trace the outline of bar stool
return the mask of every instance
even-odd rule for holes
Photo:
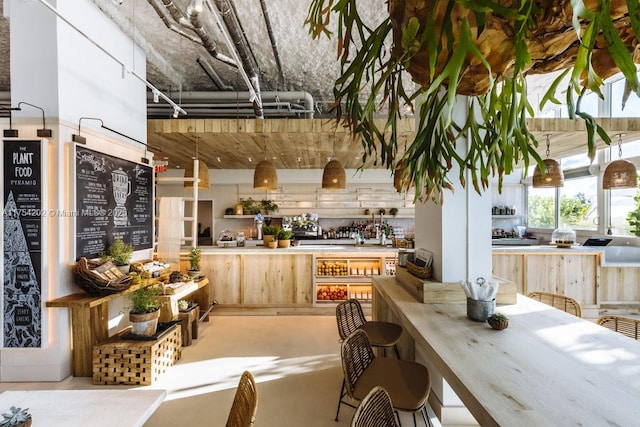
[[[376,385],[365,397],[357,408],[351,423],[351,427],[399,427],[399,423],[396,417],[396,413],[389,395],[384,388]]]
[[[431,426],[426,408],[431,385],[429,372],[425,366],[417,362],[384,357],[375,357],[366,333],[359,328],[343,341],[341,348],[341,356],[346,388],[346,395],[353,399],[362,401],[374,387],[379,386],[385,389],[389,394],[393,407],[397,411],[413,412],[414,426],[416,422],[415,412],[421,411],[426,426]],[[336,421],[342,404],[352,407],[355,407],[341,396],[338,406]]]
[[[336,308],[336,317],[338,330],[341,342],[353,332],[358,329],[362,329],[366,332],[372,347],[378,347],[383,349],[383,354],[386,355],[386,349],[390,347],[394,349],[395,355],[399,360],[400,357],[397,345],[403,330],[401,326],[395,323],[379,321],[367,321],[365,317],[360,302],[354,299],[351,299],[339,304]]]

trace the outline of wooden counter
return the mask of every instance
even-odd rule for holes
[[[109,338],[109,302],[115,299],[120,298],[142,287],[152,285],[156,280],[149,280],[137,285],[134,285],[122,292],[105,296],[92,296],[83,292],[69,295],[46,302],[45,306],[51,308],[69,308],[71,317],[72,339],[72,375],[88,377],[92,376],[92,354],[93,346]],[[205,277],[198,288],[202,292],[206,292],[206,297],[197,297],[198,302],[209,299],[209,280]]]
[[[374,280],[374,312],[390,312],[400,322],[432,364],[450,385],[479,423],[483,426],[619,425],[624,426],[637,425],[640,411],[640,342],[520,295],[517,304],[499,307],[498,311],[510,317],[508,330],[494,331],[485,323],[475,322],[466,318],[466,304],[420,304],[390,278]]]

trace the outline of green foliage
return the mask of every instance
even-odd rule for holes
[[[240,203],[242,204],[243,208],[243,214],[247,215],[251,215],[255,213],[259,210],[257,203],[250,197],[246,199],[240,199]]]
[[[158,286],[153,285],[140,288],[127,295],[130,301],[129,309],[131,313],[138,314],[150,313],[159,309],[160,307],[160,303],[157,297],[163,292]]]
[[[528,210],[529,227],[549,228],[554,227],[555,221],[555,202],[553,197],[546,197],[538,195],[531,195],[528,200],[529,209]],[[583,193],[578,193],[573,198],[562,194],[560,202],[560,215],[562,224],[569,226],[577,226],[581,224],[588,214],[591,208],[591,203],[587,199]]]
[[[292,238],[293,237],[293,233],[292,232],[288,230],[280,229],[277,234],[277,238],[280,240],[288,240]]]
[[[277,235],[280,229],[280,227],[273,225],[271,226],[267,225],[263,225],[262,228],[262,234],[265,235]]]
[[[268,214],[273,212],[277,212],[279,209],[278,205],[274,202],[270,200],[262,200],[261,203],[261,207],[263,211],[264,209],[265,214]]]
[[[125,244],[121,238],[117,237],[109,247],[105,253],[100,254],[100,258],[104,261],[111,260],[115,265],[119,266],[123,266],[129,264],[132,255],[134,250],[132,243]]]
[[[190,257],[190,264],[191,270],[200,270],[201,252],[201,248],[198,246],[194,247],[191,248],[189,259]]]
[[[634,200],[636,204],[636,208],[628,213],[627,217],[627,221],[630,226],[630,232],[636,236],[640,236],[640,191],[634,195]]]
[[[508,319],[509,318],[505,315],[501,313],[493,313],[489,318],[489,319],[497,321],[507,321]]]
[[[504,175],[512,172],[516,166],[528,168],[531,158],[541,166],[542,159],[535,150],[539,143],[527,127],[526,119],[534,113],[527,99],[527,88],[524,76],[531,64],[527,40],[541,12],[539,1],[529,0],[508,3],[485,0],[437,0],[431,3],[451,19],[438,20],[433,13],[421,23],[414,17],[407,19],[397,45],[387,46],[393,32],[391,18],[387,17],[374,28],[360,18],[356,0],[312,0],[305,21],[313,38],[332,35],[329,29],[332,16],[337,16],[337,55],[341,62],[341,73],[334,85],[336,119],[362,140],[364,151],[362,162],[371,158],[392,170],[400,159],[398,152],[398,124],[406,104],[419,112],[415,138],[401,158],[408,160],[407,171],[408,180],[415,185],[415,199],[443,202],[443,189],[454,190],[449,174],[456,164],[459,168],[459,181],[465,187],[467,173],[475,190],[479,193],[488,187],[490,177],[497,174],[500,191]],[[570,77],[565,94],[570,119],[583,119],[587,132],[587,152],[594,158],[597,135],[609,145],[610,138],[592,116],[580,110],[581,101],[589,89],[602,97],[599,87],[604,83],[592,67],[592,53],[598,37],[604,37],[607,51],[627,80],[626,96],[632,91],[640,93],[633,57],[618,35],[610,12],[611,0],[603,0],[595,11],[587,9],[582,1],[572,1],[575,31],[580,42],[573,64],[551,84],[541,103],[541,108],[548,102],[559,103],[555,96],[564,77]],[[503,20],[512,29],[515,55],[512,67],[501,75],[492,74],[491,66],[474,42],[485,29],[485,23],[489,16]],[[453,121],[453,111],[458,87],[469,61],[484,67],[490,76],[489,89],[484,95],[470,97],[464,124]],[[430,79],[428,83],[412,92],[403,87],[403,78],[413,59],[426,54],[429,61],[425,73]],[[640,7],[635,0],[628,0],[629,23],[638,38],[640,26]],[[457,144],[458,135],[468,135],[466,152],[461,154]],[[386,107],[386,120],[376,121],[381,106]],[[452,13],[456,8],[467,9],[469,13]],[[477,26],[472,27],[470,19],[474,19]]]
[[[24,422],[31,417],[30,413],[28,412],[28,408],[26,409],[19,408],[11,405],[9,413],[2,413],[3,418],[0,422],[0,426],[5,427],[16,426]]]

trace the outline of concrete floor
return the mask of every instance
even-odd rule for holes
[[[340,348],[334,316],[223,316],[211,316],[210,322],[200,323],[199,337],[192,345],[183,349],[182,359],[164,373],[154,385],[143,387],[117,386],[94,386],[89,378],[68,378],[58,383],[0,383],[0,390],[55,389],[132,389],[167,389],[167,397],[146,423],[145,427],[188,425],[224,426],[229,412],[239,378],[244,370],[249,370],[256,379],[259,397],[256,425],[262,427],[304,427],[349,426],[355,409],[342,405],[339,422],[334,421],[338,395],[342,380],[342,372],[339,354]],[[403,425],[413,425],[411,415],[402,413]]]

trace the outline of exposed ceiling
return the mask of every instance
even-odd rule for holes
[[[148,143],[160,158],[169,157],[170,167],[185,166],[195,154],[197,140],[199,153],[212,168],[250,168],[265,157],[265,142],[268,155],[279,168],[322,168],[328,156],[336,156],[348,169],[361,166],[361,144],[335,130],[329,122],[328,106],[333,102],[333,83],[339,73],[339,64],[335,57],[335,38],[312,40],[304,23],[310,0],[204,0],[203,11],[197,15],[201,30],[190,29],[188,10],[193,0],[94,0],[92,1],[143,49],[147,58],[147,80],[187,111],[188,115],[172,120],[173,109],[165,103],[153,103],[153,94],[149,93]],[[541,141],[545,133],[556,134],[562,141],[562,148],[554,143],[553,152],[585,152],[586,140],[583,129],[574,129],[568,134],[566,127],[550,124],[535,129]],[[235,43],[246,44],[246,60],[236,67],[227,64],[234,55],[225,41],[215,17],[236,16],[238,25],[229,27]],[[9,20],[0,15],[0,57],[7,60],[0,61],[0,91],[10,91],[9,62]],[[242,70],[248,78],[255,72],[264,103],[264,120],[255,120],[256,110],[250,101],[247,83]],[[386,1],[364,1],[362,10],[368,22],[375,23],[386,16]],[[548,84],[549,78],[543,76],[530,80],[531,92],[541,91]],[[401,138],[411,138],[412,117],[408,112]],[[179,14],[188,22],[184,27],[171,15],[172,6],[175,17]],[[207,40],[208,36],[211,42],[207,48],[191,39]],[[217,13],[218,8],[226,11],[224,15]],[[370,161],[365,167],[377,167]],[[168,28],[162,19],[175,29]]]

